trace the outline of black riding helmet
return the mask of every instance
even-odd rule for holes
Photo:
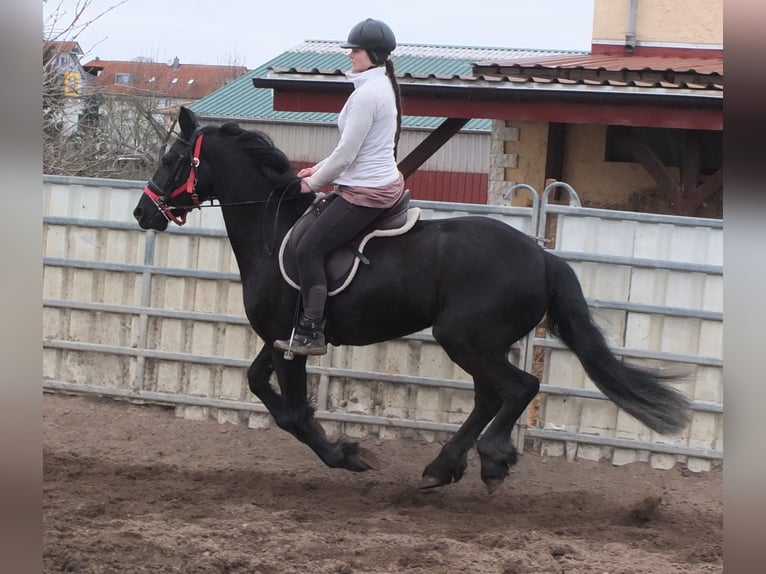
[[[386,58],[396,47],[396,40],[393,32],[389,26],[382,21],[369,18],[360,22],[353,27],[349,33],[347,41],[341,45],[342,48],[363,49],[367,51],[373,64],[380,65]]]

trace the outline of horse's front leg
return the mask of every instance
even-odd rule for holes
[[[276,373],[281,392],[282,408],[278,410],[279,416],[274,416],[276,423],[312,449],[327,466],[360,472],[378,468],[378,461],[374,454],[353,442],[340,438],[330,442],[323,429],[314,416],[314,409],[309,405],[306,368],[306,357],[297,355],[290,361],[285,360],[281,352],[271,351],[271,364]]]
[[[281,396],[275,391],[270,382],[270,377],[274,371],[272,359],[272,349],[265,344],[253,361],[247,372],[248,385],[251,392],[262,402],[279,426],[283,426],[278,421],[287,419],[287,410]]]

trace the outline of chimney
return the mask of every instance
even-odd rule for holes
[[[172,63],[172,68],[176,70],[178,69],[180,65],[179,58],[176,56],[175,56]]]

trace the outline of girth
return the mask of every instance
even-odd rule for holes
[[[347,244],[330,253],[325,260],[325,270],[328,282],[327,286],[329,297],[338,294],[350,284],[359,267],[360,262],[366,265],[371,263],[364,254],[364,249],[369,240],[375,237],[389,237],[404,234],[412,228],[420,217],[420,207],[409,208],[410,191],[406,189],[394,205],[385,211],[364,230]],[[330,202],[338,197],[336,193],[320,194],[288,232],[282,242],[279,253],[280,270],[286,282],[296,289],[300,289],[295,252],[296,247],[301,238]]]

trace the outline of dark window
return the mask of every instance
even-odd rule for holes
[[[624,162],[635,163],[636,161],[631,151],[631,137],[635,137],[655,154],[665,166],[682,168],[684,144],[687,130],[670,128],[658,128],[615,126],[609,126],[607,131],[605,160],[609,162]],[[720,169],[722,164],[723,140],[721,131],[701,130],[693,130],[695,136],[700,138],[700,170],[703,175],[709,175]]]

